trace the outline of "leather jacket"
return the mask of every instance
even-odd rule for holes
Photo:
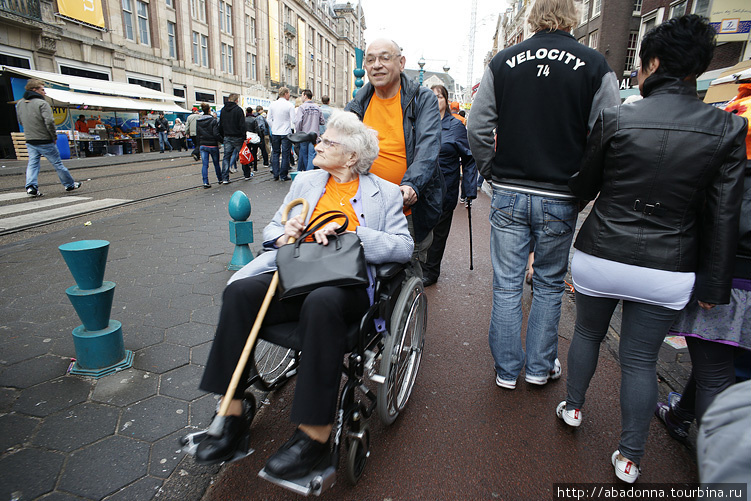
[[[644,82],[644,100],[602,110],[589,137],[580,172],[571,178],[569,186],[577,197],[588,201],[599,195],[575,242],[575,248],[600,258],[654,269],[697,273],[694,294],[699,301],[715,304],[728,304],[737,241],[746,157],[746,120],[703,103],[697,97],[694,85],[671,77],[653,74]]]

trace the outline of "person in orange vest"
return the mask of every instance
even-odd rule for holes
[[[450,108],[452,115],[460,121],[464,124],[466,128],[466,118],[459,113],[460,109],[460,105],[457,101],[452,101],[450,104]]]

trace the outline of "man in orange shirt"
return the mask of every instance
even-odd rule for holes
[[[414,268],[417,276],[422,277],[419,261],[425,261],[432,239],[432,230],[440,216],[445,188],[438,162],[441,130],[437,99],[432,91],[407,78],[403,73],[405,60],[398,45],[390,40],[381,39],[373,42],[366,49],[364,65],[369,80],[344,109],[355,113],[364,123],[378,131],[380,153],[369,172],[400,186],[403,197],[403,203],[411,234],[415,242]]]
[[[466,118],[460,114],[460,105],[457,101],[452,101],[450,104],[450,110],[453,116],[456,118],[466,126]]]
[[[79,115],[78,119],[75,124],[75,130],[80,133],[84,133],[88,134],[89,128],[86,120],[84,115]],[[89,141],[78,141],[79,151],[84,153],[84,156],[88,156],[89,152],[89,147],[88,149]]]

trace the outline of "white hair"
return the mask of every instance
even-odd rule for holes
[[[334,111],[327,122],[327,130],[332,130],[336,131],[340,141],[344,147],[356,154],[357,158],[356,162],[351,169],[358,174],[367,174],[372,164],[378,156],[379,150],[377,131],[365,125],[352,113],[340,111]]]

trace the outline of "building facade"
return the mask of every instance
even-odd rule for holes
[[[137,84],[185,98],[188,108],[204,101],[221,107],[229,93],[274,100],[280,86],[290,87],[294,98],[309,87],[318,101],[322,95],[330,95],[332,106],[343,107],[350,98],[354,86],[355,48],[363,48],[364,15],[357,6],[320,0],[46,0],[18,0],[0,3],[0,64],[78,76]],[[9,89],[0,89],[7,98]]]

